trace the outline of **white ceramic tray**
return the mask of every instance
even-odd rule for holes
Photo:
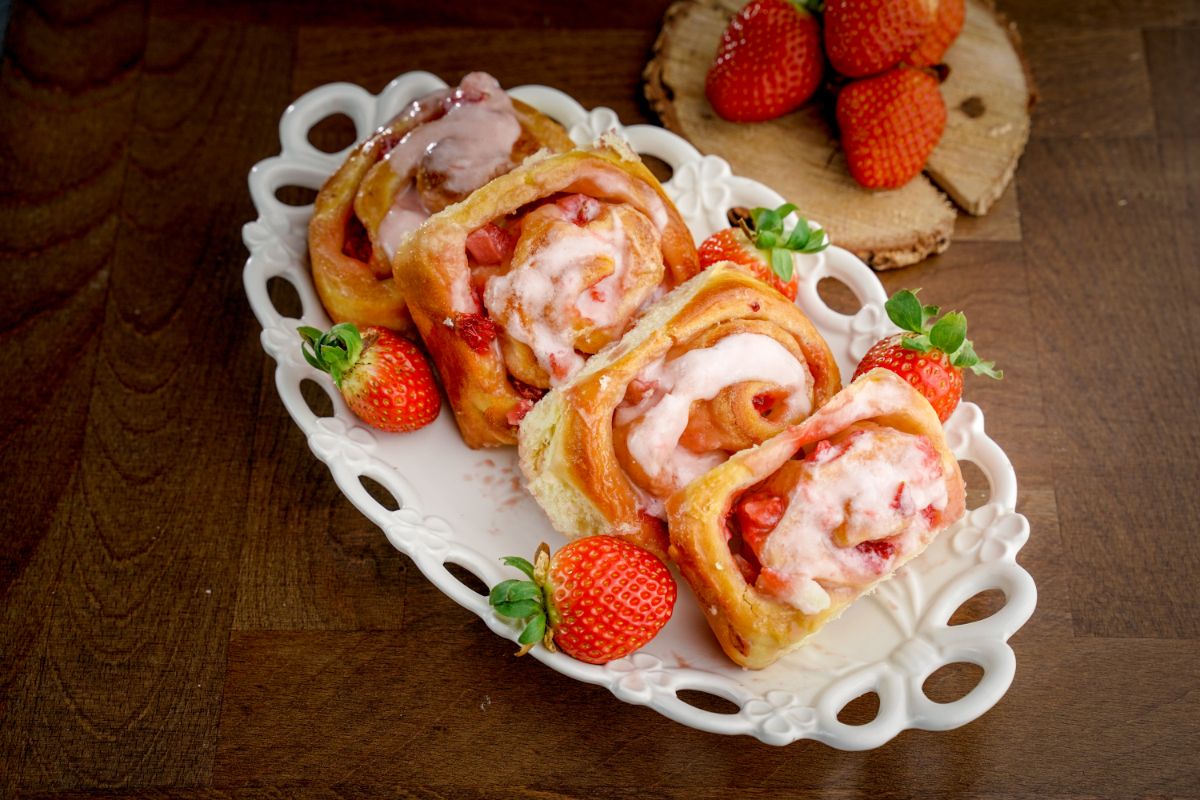
[[[633,656],[599,667],[536,648],[531,655],[562,674],[607,688],[625,702],[647,705],[683,724],[714,733],[750,735],[774,745],[811,737],[840,749],[876,748],[907,728],[949,730],[977,718],[1002,698],[1015,673],[1015,657],[1006,640],[1030,617],[1036,602],[1035,583],[1014,559],[1030,533],[1026,519],[1015,513],[1016,477],[1007,456],[985,433],[983,415],[976,405],[964,402],[945,426],[955,456],[976,463],[990,483],[989,499],[871,596],[858,602],[802,649],[763,671],[745,671],[725,659],[684,582],[673,619],[651,644]],[[281,154],[258,163],[249,174],[250,191],[260,217],[242,231],[250,254],[244,273],[245,288],[262,330],[261,344],[276,362],[275,381],[283,403],[345,495],[445,594],[480,617],[497,634],[515,641],[517,629],[491,612],[486,598],[456,579],[445,565],[457,564],[490,585],[517,574],[498,560],[509,554],[531,555],[539,541],[563,542],[519,483],[514,450],[471,451],[463,445],[447,408],[429,428],[410,434],[384,434],[361,426],[323,376],[303,362],[297,326],[330,324],[309,280],[305,231],[312,207],[285,206],[274,194],[283,186],[319,188],[347,154],[317,151],[307,139],[311,127],[338,112],[352,119],[361,140],[412,99],[446,85],[431,73],[415,72],[400,76],[376,96],[353,84],[330,84],[307,93],[285,110],[280,123]],[[698,241],[723,225],[730,206],[778,206],[784,199],[760,183],[732,175],[726,161],[699,153],[677,135],[649,125],[621,126],[611,109],[586,110],[561,91],[542,86],[522,86],[510,93],[562,123],[576,142],[584,145],[610,129],[622,134],[638,152],[659,157],[674,169],[666,186]],[[801,264],[800,306],[826,337],[845,376],[874,341],[893,330],[883,311],[884,291],[871,270],[849,252],[833,247]],[[965,697],[944,705],[928,698],[921,687],[930,673],[954,661],[981,666],[983,678]],[[986,619],[953,627],[946,624],[959,605],[989,588],[1005,594],[1005,606]],[[825,277],[845,282],[863,305],[853,317],[834,312],[820,299],[816,284]],[[284,317],[268,299],[268,280],[278,277],[291,282],[304,304],[301,318]],[[870,723],[851,727],[837,720],[841,708],[868,691],[879,695],[879,713]],[[334,415],[318,418],[302,398],[301,381],[313,379],[332,396]],[[695,707],[679,692],[706,692],[731,702],[736,710],[720,713]],[[401,507],[393,512],[371,497],[359,476],[372,479],[392,494]]]

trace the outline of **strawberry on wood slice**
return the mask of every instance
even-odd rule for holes
[[[758,208],[739,215],[737,227],[720,230],[706,239],[698,249],[700,264],[704,269],[720,261],[732,261],[794,301],[797,295],[798,278],[794,270],[794,254],[809,254],[818,252],[828,247],[829,241],[823,229],[812,227],[806,219],[798,216],[798,223],[790,230],[785,229],[784,219],[797,209],[793,204],[786,204],[776,209]]]
[[[941,63],[946,52],[962,30],[965,20],[965,0],[939,0],[934,20],[929,30],[913,52],[904,59],[904,63],[917,67],[930,66]]]
[[[828,0],[824,15],[824,40],[826,53],[833,68],[843,75],[854,78],[878,74],[896,65],[920,43],[934,22],[936,0]]]
[[[840,91],[836,105],[836,116],[850,174],[861,186],[870,189],[891,189],[903,186],[920,174],[946,127],[947,113],[937,78],[928,71],[899,66],[881,75],[851,82]]]
[[[820,84],[824,69],[819,23],[812,13],[821,5],[815,0],[751,0],[731,20],[722,35],[714,61],[706,77],[705,95],[719,116],[733,122],[751,122],[772,119],[797,109],[815,93]]]

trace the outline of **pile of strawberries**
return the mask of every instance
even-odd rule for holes
[[[812,98],[821,86],[827,62],[834,74],[827,83],[836,93],[836,117],[851,176],[869,190],[899,188],[919,174],[944,131],[947,113],[939,88],[940,72],[934,69],[959,33],[965,18],[964,0],[788,0],[752,0],[728,23],[706,80],[706,95],[719,116],[735,122],[765,121],[792,112]]]

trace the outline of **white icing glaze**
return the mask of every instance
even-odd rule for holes
[[[635,260],[627,233],[615,206],[603,203],[595,218],[580,226],[570,219],[568,212],[551,203],[537,209],[533,213],[554,218],[558,225],[542,246],[532,249],[524,260],[515,259],[509,272],[490,278],[484,289],[484,304],[493,318],[501,322],[510,337],[528,346],[554,386],[564,383],[584,365],[584,358],[575,350],[575,338],[581,327],[606,330],[615,337],[621,333],[627,321],[621,305],[630,303],[630,291],[649,295],[655,287],[628,288],[627,283]],[[589,288],[585,283],[589,272],[601,261],[609,264],[608,274]],[[639,306],[642,298],[633,298]]]
[[[791,494],[785,514],[766,539],[759,555],[763,568],[783,577],[786,588],[779,598],[807,614],[816,613],[829,606],[829,589],[841,586],[860,586],[877,579],[897,558],[920,546],[931,528],[921,510],[931,507],[941,512],[948,502],[946,481],[939,454],[925,438],[887,428],[859,430],[853,437],[801,463],[801,476]],[[896,549],[890,558],[857,549],[854,543],[885,539]],[[833,536],[837,530],[851,546],[840,546]]]
[[[403,114],[415,119],[426,119],[402,137],[385,158],[393,172],[410,183],[418,167],[424,167],[428,173],[443,176],[443,187],[454,194],[468,194],[513,167],[512,150],[522,131],[510,99],[492,76],[474,71],[464,77],[459,87],[435,92],[414,102]],[[391,258],[404,236],[430,216],[411,184],[399,195],[381,227],[380,236],[385,250]],[[442,116],[430,120],[431,110],[439,105],[446,109]]]
[[[724,461],[725,453],[694,453],[679,444],[688,423],[691,404],[698,400],[710,400],[727,387],[747,381],[766,381],[784,388],[788,393],[785,416],[807,415],[811,409],[810,391],[812,378],[808,368],[776,340],[761,334],[739,333],[725,337],[711,347],[689,351],[668,362],[659,361],[647,366],[638,376],[639,380],[657,385],[656,391],[648,393],[636,406],[618,409],[613,419],[617,425],[632,424],[627,440],[628,451],[654,481],[667,476],[679,488]]]
[[[389,260],[393,259],[396,251],[405,236],[424,222],[430,215],[422,204],[418,192],[410,185],[399,194],[379,227],[378,238]]]

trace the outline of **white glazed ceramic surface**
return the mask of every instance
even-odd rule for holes
[[[608,688],[623,701],[649,706],[684,725],[716,733],[749,735],[775,745],[809,737],[849,751],[877,747],[907,728],[946,730],[978,718],[1004,695],[1015,673],[1015,657],[1006,640],[1030,617],[1036,602],[1035,583],[1014,559],[1030,533],[1027,520],[1016,512],[1016,477],[1007,456],[985,433],[983,415],[976,405],[964,402],[945,426],[948,440],[958,459],[976,463],[989,482],[991,496],[890,581],[825,628],[808,645],[761,672],[735,667],[722,653],[684,582],[673,619],[651,644],[634,655],[600,667],[536,648],[532,655],[560,673]],[[432,73],[416,72],[397,77],[378,97],[353,84],[329,84],[305,94],[286,110],[280,122],[281,155],[261,161],[250,173],[248,185],[260,217],[243,228],[250,255],[243,274],[246,290],[262,328],[261,343],[276,363],[275,380],[282,401],[344,493],[440,590],[483,619],[496,634],[515,641],[517,628],[492,613],[486,598],[453,577],[446,564],[460,565],[489,585],[518,574],[500,563],[502,555],[531,554],[540,541],[562,542],[520,484],[514,449],[472,451],[462,443],[447,407],[432,426],[411,434],[387,434],[365,428],[332,390],[327,378],[303,362],[297,326],[329,326],[309,276],[305,233],[312,206],[285,206],[274,194],[283,186],[319,188],[347,153],[325,153],[311,146],[307,132],[326,116],[341,113],[352,119],[361,140],[412,99],[446,85]],[[558,89],[525,85],[510,92],[563,124],[577,143],[587,144],[606,131],[617,130],[640,153],[659,157],[674,169],[666,187],[698,241],[726,224],[725,211],[733,205],[775,207],[784,199],[757,182],[732,175],[725,160],[701,154],[677,135],[649,125],[623,126],[607,107],[588,111]],[[871,270],[849,252],[833,247],[800,263],[800,305],[827,339],[846,377],[874,340],[894,330],[883,311],[885,292]],[[982,667],[983,679],[965,696],[951,704],[931,701],[921,687],[930,673],[955,661]],[[1007,601],[993,616],[969,624],[947,625],[956,608],[976,594],[989,589],[1001,590]],[[853,317],[830,310],[817,294],[818,281],[829,277],[847,284],[863,305]],[[879,695],[879,711],[873,722],[855,727],[838,722],[838,712],[850,701],[869,691]],[[301,318],[283,317],[268,297],[268,280],[282,277],[294,286],[304,306]],[[302,398],[301,382],[312,379],[332,396],[334,416],[318,418]],[[685,690],[710,693],[733,703],[729,714],[702,710],[678,695]],[[394,496],[400,509],[391,511],[368,494],[359,477],[372,478]]]

